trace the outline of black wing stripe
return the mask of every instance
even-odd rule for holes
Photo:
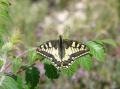
[[[70,57],[74,57],[75,58],[76,57],[83,56],[83,55],[88,53],[89,52],[84,50],[82,51],[81,51],[71,54]]]

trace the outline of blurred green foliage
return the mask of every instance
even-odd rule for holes
[[[0,78],[4,80],[2,82],[1,80],[0,89],[14,89],[12,88],[17,89],[21,89],[18,87],[18,83],[12,78],[8,76],[2,75],[4,76],[0,76],[2,77]]]
[[[2,33],[8,32],[5,30],[7,29],[7,25],[8,25],[10,21],[10,17],[8,13],[9,4],[7,0],[1,0],[0,3],[0,35],[1,37]]]

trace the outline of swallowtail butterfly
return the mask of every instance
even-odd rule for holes
[[[37,47],[36,51],[38,51],[36,52],[48,58],[53,64],[57,69],[66,68],[70,67],[73,62],[79,57],[83,56],[87,54],[89,54],[89,49],[86,45],[79,43],[76,41],[72,40],[68,40],[62,39],[61,35],[59,38],[59,40],[51,40],[46,42],[42,44],[38,47]]]

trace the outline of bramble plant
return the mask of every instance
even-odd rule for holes
[[[11,19],[8,12],[9,12],[9,8],[10,2],[9,4],[8,0],[1,0],[0,3],[0,69],[1,67],[0,74],[0,89],[35,89],[35,88],[39,82],[40,75],[40,71],[36,66],[35,68],[36,63],[38,60],[44,64],[45,74],[48,78],[52,79],[56,79],[59,78],[60,75],[65,75],[69,77],[71,77],[77,70],[78,66],[79,66],[85,69],[90,70],[94,62],[93,59],[94,58],[99,61],[102,62],[104,62],[106,53],[106,49],[105,48],[106,44],[109,45],[116,47],[116,43],[115,41],[111,39],[99,40],[91,41],[87,41],[85,44],[89,47],[90,51],[90,55],[83,56],[79,58],[67,69],[61,69],[60,71],[56,69],[48,59],[36,53],[36,48],[34,47],[29,47],[27,51],[23,52],[19,55],[16,55],[18,56],[12,54],[12,50],[17,50],[16,45],[21,42],[22,37],[20,32],[19,31],[13,32],[13,35],[9,34],[9,38],[6,42],[3,35],[7,35],[9,31],[8,28],[9,23],[10,25]],[[6,70],[10,67],[12,71],[12,73],[6,73]],[[27,63],[25,64],[24,65],[23,59],[26,59]],[[11,62],[7,63],[7,62],[9,58]],[[25,58],[21,58],[23,57],[24,54],[25,56]],[[26,74],[22,74],[23,71]],[[25,84],[23,83],[24,81],[25,83]]]

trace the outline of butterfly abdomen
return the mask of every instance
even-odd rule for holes
[[[59,55],[61,59],[64,57],[64,48],[62,36],[60,36],[59,39]]]

